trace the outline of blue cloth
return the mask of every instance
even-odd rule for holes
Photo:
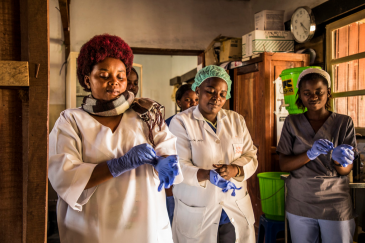
[[[352,243],[355,230],[355,223],[354,219],[341,221],[326,220],[309,218],[295,215],[290,213],[286,212],[287,217],[289,222],[290,232],[293,243],[305,243],[309,242],[314,243],[319,243],[319,235],[321,235],[322,243]]]
[[[223,208],[222,211],[220,219],[219,224],[220,225],[226,224],[231,222],[230,221],[230,220],[228,216],[224,210]],[[212,128],[215,133],[216,133],[216,128],[212,123],[208,122],[206,123]]]
[[[170,221],[170,225],[172,225],[174,212],[175,205],[174,198],[173,196],[167,196],[166,199],[166,205],[168,213],[168,216]]]
[[[167,125],[168,126],[169,126],[172,119],[175,115],[172,116],[165,120],[165,122]]]
[[[224,210],[223,208],[222,211],[220,219],[219,224],[220,225],[226,224],[231,222],[230,221],[230,220],[228,216]]]

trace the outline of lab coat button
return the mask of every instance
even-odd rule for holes
[[[223,205],[224,205],[224,202],[222,201],[218,204]]]
[[[220,142],[220,140],[216,140],[216,143],[219,144]]]

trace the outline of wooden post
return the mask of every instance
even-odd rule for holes
[[[48,176],[48,145],[49,83],[49,9],[49,0],[20,0],[21,24],[21,39],[22,61],[28,61],[29,65],[29,93],[23,93],[23,147],[23,169],[25,173],[23,177],[24,202],[23,206],[24,216],[23,242],[46,242],[47,222],[47,206]]]

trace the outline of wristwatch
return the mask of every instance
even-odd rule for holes
[[[234,165],[237,167],[238,171],[238,172],[235,177],[238,177],[241,173],[240,167],[238,165]]]

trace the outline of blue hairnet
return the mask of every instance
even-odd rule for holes
[[[205,67],[198,72],[195,77],[194,82],[192,85],[192,90],[195,91],[197,87],[198,87],[207,79],[212,77],[216,77],[222,79],[227,83],[228,89],[226,96],[226,99],[230,99],[231,97],[230,93],[232,81],[231,82],[230,77],[227,73],[226,70],[221,67],[213,65],[211,65]]]

